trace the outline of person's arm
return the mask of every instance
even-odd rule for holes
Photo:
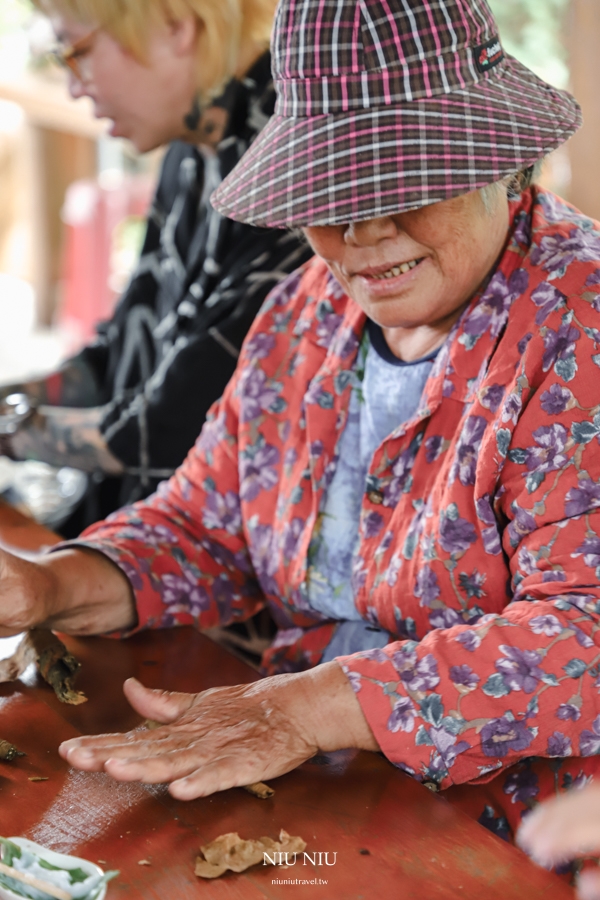
[[[131,704],[142,717],[163,723],[162,727],[147,731],[137,729],[128,733],[77,738],[63,743],[59,752],[72,766],[89,771],[104,771],[119,781],[140,781],[146,783],[170,783],[169,791],[176,799],[189,800],[218,791],[273,778],[288,772],[319,752],[329,752],[346,748],[378,750],[377,744],[351,688],[337,663],[333,662],[299,674],[274,676],[250,685],[212,689],[198,694],[185,694],[146,689],[133,678],[125,683],[125,693]]]
[[[123,472],[123,465],[110,451],[99,427],[105,415],[104,406],[87,409],[71,409],[64,407],[41,406],[37,409],[32,417],[23,424],[14,435],[5,437],[13,458],[20,460],[34,459],[55,466],[70,466],[88,472],[100,471],[115,475]]]
[[[95,373],[82,357],[79,356],[65,362],[57,371],[41,378],[0,385],[0,398],[16,393],[26,393],[37,405],[45,405],[69,407],[94,407],[105,402]]]
[[[44,627],[80,635],[96,634],[134,628],[137,619],[131,586],[123,572],[103,554],[82,548],[63,549],[31,561],[0,550],[0,637],[14,635],[35,627]]]

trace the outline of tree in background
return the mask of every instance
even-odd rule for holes
[[[567,52],[562,39],[562,35],[569,4],[569,0],[487,0],[497,20],[504,49],[529,67],[540,77],[560,88],[567,87],[569,76],[567,61]]]

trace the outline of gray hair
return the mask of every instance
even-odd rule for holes
[[[527,189],[536,179],[540,175],[543,159],[540,159],[534,164],[505,177],[499,181],[493,182],[478,190],[487,215],[492,215],[496,207],[497,199],[500,194],[505,194],[509,200],[518,199],[523,191]]]

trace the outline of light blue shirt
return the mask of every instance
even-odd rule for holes
[[[330,618],[342,621],[325,652],[323,663],[336,656],[384,645],[390,640],[388,633],[378,629],[363,620],[356,608],[351,581],[352,565],[359,543],[359,521],[367,477],[373,454],[390,433],[415,413],[432,366],[435,355],[407,364],[396,358],[389,350],[380,327],[370,322],[362,341],[354,371],[347,421],[339,441],[337,466],[323,504],[319,527],[309,549],[306,587],[310,605]]]

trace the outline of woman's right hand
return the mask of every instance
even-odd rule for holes
[[[100,552],[83,548],[68,548],[31,560],[21,558],[0,549],[0,637],[8,637],[36,627],[46,627],[72,634],[87,635],[134,628],[136,621],[135,605],[129,581],[119,568]]]

